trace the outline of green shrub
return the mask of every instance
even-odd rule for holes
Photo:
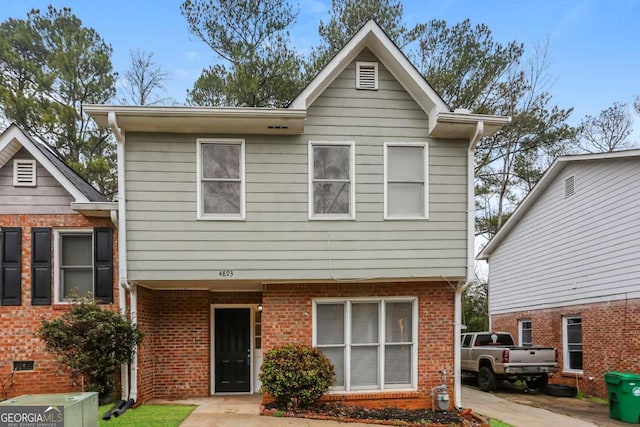
[[[136,346],[142,340],[142,334],[135,325],[118,313],[102,307],[90,300],[82,300],[78,304],[74,304],[70,311],[51,321],[43,320],[37,334],[44,342],[47,351],[53,354],[55,360],[66,367],[75,383],[82,381],[86,385],[85,390],[98,392],[102,398],[108,397],[115,385],[114,377],[121,364],[132,362]]]
[[[321,397],[335,381],[335,371],[332,363],[319,349],[299,344],[288,344],[282,347],[274,348],[266,352],[259,376],[262,383],[262,391],[271,394],[279,406],[294,409],[301,407],[308,407]]]

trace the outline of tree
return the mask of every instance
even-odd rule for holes
[[[110,58],[112,50],[93,29],[84,27],[81,21],[67,8],[58,10],[50,6],[45,14],[35,9],[28,13],[26,20],[11,18],[0,24],[0,107],[5,117],[47,142],[58,156],[89,182],[95,185],[107,196],[115,192],[115,148],[107,130],[97,128],[81,110],[82,103],[105,103],[114,97],[116,75],[112,70]]]
[[[115,385],[114,376],[121,365],[131,363],[135,354],[135,350],[142,338],[142,334],[136,326],[116,312],[100,306],[93,301],[83,300],[72,306],[70,311],[53,320],[43,320],[37,334],[44,342],[47,351],[53,354],[55,360],[65,366],[75,382],[87,383],[86,390],[98,392],[103,399],[110,394]]]
[[[472,332],[487,331],[489,327],[488,289],[488,283],[485,281],[477,280],[463,293],[462,302],[462,318],[463,324],[467,327],[466,332]]]
[[[314,49],[309,60],[307,78],[311,78],[325,66],[330,60],[369,19],[374,19],[396,44],[402,48],[413,42],[424,29],[424,25],[419,24],[409,30],[403,22],[403,6],[400,0],[331,0],[330,20],[326,23],[321,20],[318,31],[323,44]]]
[[[589,153],[611,152],[631,148],[633,147],[633,143],[628,139],[632,132],[632,119],[629,111],[629,107],[626,103],[616,102],[611,106],[601,111],[598,116],[587,115],[581,122],[578,127],[575,142],[579,150]],[[640,100],[636,98],[636,103],[635,108],[640,107]]]
[[[155,105],[167,103],[170,99],[158,97],[157,92],[165,89],[165,85],[168,79],[168,75],[157,63],[153,61],[153,53],[142,50],[130,50],[131,65],[124,75],[124,79],[123,90],[125,93],[122,99],[123,104],[144,105]]]
[[[300,56],[288,46],[288,34],[286,30],[296,19],[298,13],[284,0],[186,0],[181,6],[181,11],[187,21],[190,31],[208,45],[216,54],[219,62],[205,70],[188,93],[187,103],[198,105],[267,107],[285,107],[298,94],[302,86],[302,76],[303,62]]]

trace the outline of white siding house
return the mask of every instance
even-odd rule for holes
[[[637,351],[640,343],[634,336],[640,325],[640,195],[637,184],[640,180],[640,150],[622,152],[561,157],[557,159],[503,227],[481,252],[478,258],[489,260],[490,311],[493,329],[510,330],[517,336],[531,337],[534,344],[554,345],[561,351],[560,356],[564,376],[586,378],[586,387],[599,394],[604,394],[603,373],[612,370],[638,371]]]

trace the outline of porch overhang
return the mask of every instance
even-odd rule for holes
[[[125,132],[200,133],[247,134],[265,134],[288,135],[301,134],[304,129],[304,125],[307,110],[280,108],[229,108],[154,106],[122,106],[89,104],[83,106],[83,111],[89,115],[100,127],[109,127],[109,113],[115,114],[119,128]]]

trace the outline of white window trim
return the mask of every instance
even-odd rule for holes
[[[225,139],[197,138],[197,180],[197,220],[207,220],[242,221],[246,220],[246,197],[245,193],[246,187],[245,164],[245,139]],[[202,185],[202,144],[217,144],[228,144],[240,145],[239,173],[240,177],[240,200],[241,208],[239,214],[203,214]]]
[[[582,328],[582,315],[567,315],[562,317],[563,325],[563,329],[562,333],[563,337],[563,372],[582,374],[584,370],[574,369],[570,368],[569,354],[568,343],[568,320],[573,319],[580,319],[581,325]],[[584,365],[584,339],[582,334],[581,341],[582,345],[583,361],[583,367]]]
[[[356,216],[355,193],[356,186],[355,175],[355,141],[308,141],[308,216],[309,220],[355,220]],[[314,166],[313,147],[317,145],[349,146],[350,159],[349,164],[350,195],[349,200],[350,205],[348,214],[314,214],[314,192],[313,188],[314,172]]]
[[[526,321],[531,323],[531,327],[530,329],[532,335],[533,331],[533,323],[531,319],[522,319],[518,320],[518,342],[520,346],[524,346],[523,339],[523,325]],[[533,342],[531,342],[532,346]]]
[[[35,187],[37,180],[37,169],[36,160],[24,159],[15,159],[13,162],[13,185],[17,187]],[[19,166],[29,166],[31,169],[31,176],[29,181],[20,181],[18,173]]]
[[[424,220],[429,219],[429,213],[428,209],[429,203],[429,180],[428,182],[429,173],[428,166],[429,162],[428,143],[425,141],[418,141],[414,142],[385,142],[384,145],[383,161],[384,165],[383,181],[384,201],[384,220]],[[388,198],[389,194],[388,189],[388,178],[389,174],[388,167],[389,163],[388,156],[389,147],[403,147],[422,147],[424,156],[423,157],[423,165],[424,195],[423,193],[424,203],[423,209],[424,215],[422,216],[390,216],[388,213]]]
[[[91,257],[92,263],[92,281],[94,281],[92,285],[93,292],[95,292],[95,284],[94,274],[95,270],[94,241],[94,232],[93,228],[67,228],[63,229],[54,229],[54,304],[69,304],[73,301],[66,300],[62,297],[61,286],[62,278],[61,280],[62,264],[61,257],[62,253],[61,242],[61,235],[76,234],[91,235],[92,241],[91,249],[92,253]]]
[[[317,348],[317,305],[325,303],[332,304],[344,303],[346,321],[344,322],[345,352],[345,387],[332,387],[329,393],[350,393],[365,392],[416,391],[418,387],[418,323],[418,297],[360,297],[358,298],[321,298],[313,300],[312,311],[312,345]],[[378,343],[379,353],[378,377],[380,383],[379,388],[370,388],[358,387],[354,389],[350,388],[350,383],[351,337],[351,304],[363,302],[412,302],[413,325],[412,338],[412,370],[411,383],[410,387],[392,388],[385,388],[384,372],[385,356],[384,347],[386,343],[384,335],[386,315],[383,304],[378,321],[378,330],[381,338]]]
[[[379,86],[379,82],[378,63],[376,62],[370,62],[356,61],[356,89],[363,90],[378,90]],[[373,67],[374,71],[374,88],[365,87],[361,87],[360,76],[360,70],[362,66],[367,67]]]

